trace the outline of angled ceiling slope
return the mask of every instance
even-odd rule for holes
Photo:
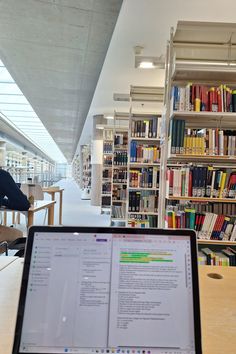
[[[37,114],[56,142],[68,161],[72,160],[90,105],[105,57],[121,6],[123,0],[17,0],[0,1],[0,57]]]

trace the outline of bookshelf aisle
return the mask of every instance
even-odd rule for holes
[[[236,59],[235,46],[228,42],[233,30],[232,25],[189,22],[178,22],[175,34],[171,33],[170,43],[167,50],[165,109],[163,116],[163,134],[161,138],[161,193],[164,197],[159,200],[159,210],[160,214],[159,227],[180,228],[191,228],[196,230],[198,236],[200,264],[228,265],[236,265],[236,256],[235,252],[236,240],[236,168],[235,164],[236,158],[236,67],[230,64]],[[194,42],[189,41],[194,30]]]
[[[90,200],[91,198],[91,149],[90,145],[83,145],[81,148],[81,159],[82,163],[81,166],[82,170],[81,187],[82,190],[81,197],[82,200]]]
[[[110,213],[111,209],[111,193],[112,175],[112,171],[113,149],[113,129],[111,128],[104,128],[103,131],[103,155],[102,174],[101,207],[101,213]]]
[[[131,100],[131,107],[129,123],[129,147],[128,164],[128,184],[127,189],[128,193],[127,218],[127,226],[147,228],[150,227],[157,227],[158,223],[158,209],[159,187],[160,146],[160,129],[161,115],[157,113],[160,108],[159,102],[163,103],[163,89],[158,87],[135,87],[131,86],[131,90],[130,94]]]
[[[115,112],[114,117],[114,128],[113,132],[114,136],[113,145],[113,153],[112,176],[112,184],[111,191],[112,189],[111,210],[111,226],[125,226],[126,221],[127,189],[127,173],[128,151],[128,130],[129,114],[125,113],[119,113]]]

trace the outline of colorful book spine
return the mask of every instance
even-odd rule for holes
[[[218,87],[214,87],[196,84],[189,83],[185,86],[174,86],[172,89],[172,106],[174,111],[192,111],[199,112],[203,111],[216,112],[236,112],[236,90],[232,90],[231,88],[226,85],[222,84]]]
[[[159,171],[158,169],[154,167],[149,167],[151,168],[146,168],[134,169],[130,170],[129,175],[129,186],[135,188],[159,188]]]
[[[161,119],[160,117],[146,118],[146,117],[141,120],[133,119],[132,118],[131,127],[131,137],[144,138],[148,139],[149,138],[159,138],[160,134],[160,125]]]
[[[174,154],[197,155],[208,156],[236,156],[236,130],[224,130],[216,128],[215,129],[209,128],[211,129],[185,129],[185,120],[173,119],[171,121],[171,153]]]
[[[135,141],[131,141],[130,148],[130,162],[145,163],[158,163],[160,160],[160,147],[156,145],[141,144],[141,143]]]
[[[158,209],[158,192],[142,191],[129,191],[129,201],[128,208],[129,212],[135,212],[152,213],[156,213]]]
[[[195,209],[186,207],[184,210],[179,210],[174,207],[169,206],[166,211],[165,220],[167,228],[187,228],[195,230],[199,239],[214,240],[220,240],[233,241],[236,236],[236,226],[235,217],[230,217],[226,215],[211,213],[207,212],[201,213],[197,212]]]
[[[225,198],[236,198],[236,171],[233,171],[225,169],[215,169],[210,166],[209,167],[195,166],[190,167],[174,168],[167,170],[167,196],[182,197],[190,197]]]

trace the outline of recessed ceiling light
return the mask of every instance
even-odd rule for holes
[[[110,118],[110,120],[115,118],[113,117],[115,116],[109,115],[105,115],[104,118],[109,120]]]
[[[136,55],[135,58],[135,68],[146,69],[164,69],[165,67],[165,61],[164,56],[155,57],[151,56],[144,56]]]
[[[139,68],[146,69],[151,69],[156,68],[156,67],[153,62],[149,61],[142,61],[141,63],[140,61]]]

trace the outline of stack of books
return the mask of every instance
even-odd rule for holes
[[[228,266],[236,266],[236,250],[230,247],[226,247],[226,248],[221,250],[221,252],[216,252],[212,250],[209,248],[202,248],[198,253],[198,261],[200,265],[207,265]]]
[[[128,186],[124,185],[122,187],[118,186],[114,186],[113,184],[113,190],[112,192],[113,196],[112,194],[113,201],[125,201],[127,196],[127,191],[126,187]]]
[[[235,217],[231,217],[226,215],[207,212],[199,213],[195,209],[187,208],[183,210],[179,210],[175,207],[169,206],[166,211],[166,215],[165,220],[168,228],[187,228],[191,229],[196,230],[197,236],[201,239],[215,240],[219,240],[236,241],[236,228]]]
[[[196,166],[192,167],[175,168],[167,170],[167,196],[182,197],[196,197],[219,198],[236,198],[236,171],[234,171],[223,169],[216,169],[210,166],[206,167]]]
[[[123,170],[122,168],[122,170],[118,169],[118,170],[114,168],[113,173],[113,183],[127,183],[127,170]]]
[[[161,118],[155,117],[153,117],[153,118],[140,120],[132,119],[131,124],[131,137],[146,138],[159,138],[160,134],[160,130]]]
[[[129,227],[142,228],[157,228],[158,222],[158,218],[157,216],[149,215],[143,215],[131,214],[128,221],[128,225]]]
[[[193,111],[198,112],[202,111],[217,112],[236,112],[236,91],[223,84],[217,87],[215,87],[189,83],[184,87],[173,86],[172,91],[172,95],[173,107],[172,105],[174,111]]]
[[[129,187],[138,188],[159,188],[159,170],[155,167],[151,167],[149,168],[138,168],[130,170],[129,175]]]
[[[127,156],[127,151],[121,151],[117,152],[118,151],[114,152],[114,165],[125,165],[123,166],[127,165],[128,155]]]
[[[108,167],[112,166],[112,156],[106,155],[104,155],[104,161],[103,159],[104,163],[104,167]]]
[[[124,219],[125,217],[125,208],[124,206],[116,205],[112,205],[112,214],[111,212],[112,218],[120,219]]]
[[[145,163],[158,163],[160,160],[160,147],[155,145],[142,144],[135,141],[131,141],[130,146],[130,162]]]
[[[171,134],[171,154],[203,155],[204,156],[236,156],[236,130],[224,130],[216,128],[214,129],[185,129],[185,120],[177,119],[172,119],[170,124]]]
[[[112,153],[113,146],[112,142],[104,142],[103,147],[103,153],[106,154]]]
[[[158,209],[158,196],[157,192],[143,191],[139,192],[131,191],[129,193],[129,203],[128,208],[129,212],[139,212],[152,213],[156,213]]]
[[[112,177],[112,173],[111,169],[105,169],[104,168],[102,177],[105,179],[111,179]]]
[[[106,182],[102,184],[102,194],[110,194],[111,192],[111,182]]]
[[[124,133],[126,132],[122,133],[116,133],[114,136],[114,146],[115,148],[119,148],[121,147],[123,148],[128,145],[128,133]]]

